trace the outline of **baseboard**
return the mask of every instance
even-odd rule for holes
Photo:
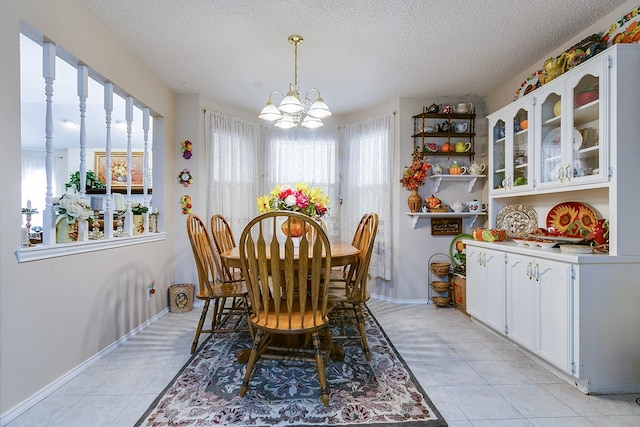
[[[163,310],[128,333],[64,375],[51,383],[36,393],[13,408],[0,416],[0,426],[4,426],[18,417],[71,380],[121,346],[126,342],[147,328],[160,318],[169,312],[168,307]]]

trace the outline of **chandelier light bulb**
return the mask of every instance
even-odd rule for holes
[[[283,95],[278,91],[272,91],[269,96],[268,101],[259,114],[258,118],[268,121],[276,121],[275,126],[284,129],[291,129],[300,126],[311,129],[323,126],[321,119],[333,115],[321,97],[318,89],[314,88],[308,90],[302,102],[298,90],[297,67],[298,58],[297,49],[304,39],[298,35],[291,35],[288,39],[289,43],[294,46],[294,82],[289,85],[289,89],[277,108],[272,100],[272,96],[276,93]],[[313,102],[309,96],[312,90],[317,92],[317,96]]]

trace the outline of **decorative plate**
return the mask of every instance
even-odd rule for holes
[[[597,223],[597,216],[591,207],[585,204],[578,202],[565,202],[555,206],[549,211],[546,221],[547,228],[556,232],[564,236],[587,239],[593,236],[594,230]]]
[[[638,43],[640,40],[640,27],[639,23],[640,15],[640,5],[625,14],[611,26],[606,34],[602,36],[602,41],[610,45],[618,43]]]
[[[555,145],[559,145],[561,141],[561,128],[555,128],[549,132],[543,141],[543,147],[549,147]],[[583,138],[581,133],[575,128],[573,130],[573,146],[574,150],[578,150],[582,146],[583,142]]]
[[[515,237],[524,237],[533,232],[538,226],[538,218],[536,212],[529,206],[518,204],[511,205],[508,205],[499,211],[496,217],[496,227],[505,230],[507,237],[511,239]]]
[[[539,78],[543,73],[543,69],[538,70],[530,75],[523,81],[521,85],[516,91],[514,97],[514,101],[521,97],[526,95],[542,85],[542,83]]]
[[[473,236],[470,234],[459,234],[452,239],[450,246],[450,252],[451,258],[456,266],[465,265],[466,263],[466,245],[460,240],[465,239],[473,240]]]

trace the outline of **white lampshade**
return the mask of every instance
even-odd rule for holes
[[[307,113],[307,114],[315,118],[322,119],[331,116],[332,114],[328,107],[324,102],[320,96],[311,104]]]
[[[282,114],[271,100],[269,100],[259,115],[259,118],[265,120],[269,121],[273,121],[278,120],[282,118]]]
[[[307,114],[301,124],[302,127],[309,129],[313,129],[321,127],[324,125],[322,121],[320,119],[313,117]]]
[[[298,96],[298,95],[294,89],[293,85],[290,85],[289,90],[286,96],[282,101],[278,109],[283,113],[288,113],[290,114],[303,112],[304,108]]]
[[[283,117],[275,123],[275,127],[277,127],[281,129],[290,129],[296,127],[298,124],[293,118],[291,115],[285,113],[281,116]]]

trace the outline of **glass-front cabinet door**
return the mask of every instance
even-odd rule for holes
[[[532,179],[533,175],[530,165],[533,152],[533,142],[532,133],[529,128],[531,99],[527,98],[493,114],[489,118],[492,139],[490,153],[491,177],[492,181],[490,190],[492,194],[500,194],[530,190],[533,184]]]
[[[606,121],[602,120],[603,112],[604,85],[602,81],[605,71],[604,60],[600,59],[590,64],[584,64],[578,73],[573,72],[557,83],[551,82],[536,91],[535,97],[536,111],[536,121],[540,127],[539,134],[536,138],[537,156],[537,188],[548,188],[587,184],[606,180],[608,171],[603,167],[606,143],[601,144],[601,135],[605,135],[603,128]]]
[[[535,174],[538,188],[560,186],[566,183],[562,147],[564,121],[562,112],[567,110],[566,103],[563,96],[565,85],[564,81],[548,83],[537,90],[534,96],[536,123],[536,147],[540,147],[536,151],[536,170]]]
[[[606,70],[604,57],[591,64],[585,64],[580,74],[570,77],[567,81],[567,92],[571,97],[567,117],[568,127],[567,162],[565,166],[568,181],[572,184],[581,184],[608,180],[608,172],[605,164],[605,157],[608,141],[603,141],[602,135],[607,135],[603,128],[609,121],[603,120],[604,104],[604,89],[606,85],[603,81]]]

